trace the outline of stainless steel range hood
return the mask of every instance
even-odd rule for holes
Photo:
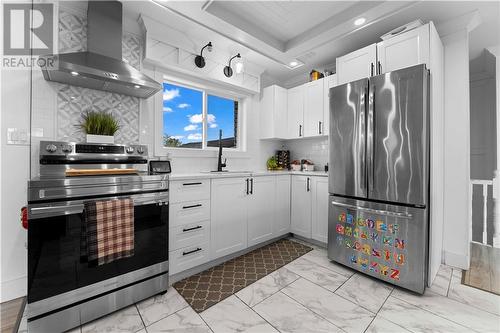
[[[162,89],[162,85],[122,60],[122,4],[117,1],[88,1],[87,51],[41,56],[39,60],[45,80],[52,81],[99,90],[103,90],[143,98],[148,98]]]

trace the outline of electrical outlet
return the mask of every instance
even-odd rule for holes
[[[29,140],[28,129],[22,128],[7,128],[7,144],[12,145],[25,145],[29,144]]]

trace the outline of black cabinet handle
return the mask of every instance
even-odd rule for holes
[[[374,64],[372,61],[371,66],[371,76],[374,76]]]
[[[200,207],[203,205],[201,204],[194,204],[196,205],[183,206],[182,209],[186,209]]]
[[[303,136],[302,135],[302,125],[299,125],[299,137]]]
[[[246,182],[246,193],[248,196],[249,192],[249,180],[247,177]]]
[[[251,178],[250,181],[251,186],[250,193],[251,194],[253,194],[253,178]]]
[[[308,193],[310,190],[310,179],[311,178],[307,177],[307,182],[306,189]]]
[[[195,230],[202,228],[202,226],[199,226],[199,225],[195,227],[187,228],[183,229],[183,233],[184,232]]]
[[[198,252],[202,250],[202,248],[198,248],[190,251],[184,252],[183,251],[183,256]]]
[[[319,121],[318,130],[320,135],[321,133],[322,135],[322,123],[323,122]]]
[[[183,183],[183,186],[189,186],[202,185],[202,183],[200,182],[195,182],[193,183]]]
[[[378,73],[379,75],[382,74],[382,66],[380,61],[378,61]]]

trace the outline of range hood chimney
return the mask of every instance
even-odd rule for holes
[[[122,3],[117,1],[88,1],[87,51],[41,56],[42,72],[45,80],[52,81],[99,90],[113,92],[143,98],[148,98],[162,89],[162,85],[139,71],[122,60]]]

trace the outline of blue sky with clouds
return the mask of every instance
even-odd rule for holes
[[[163,83],[163,122],[164,134],[169,136],[178,138],[182,143],[195,142],[200,142],[202,138],[202,109],[203,97],[201,91],[186,88],[166,83]],[[223,130],[223,137],[234,137],[234,101],[223,98],[209,95],[207,100],[208,140],[218,139],[219,128]]]

